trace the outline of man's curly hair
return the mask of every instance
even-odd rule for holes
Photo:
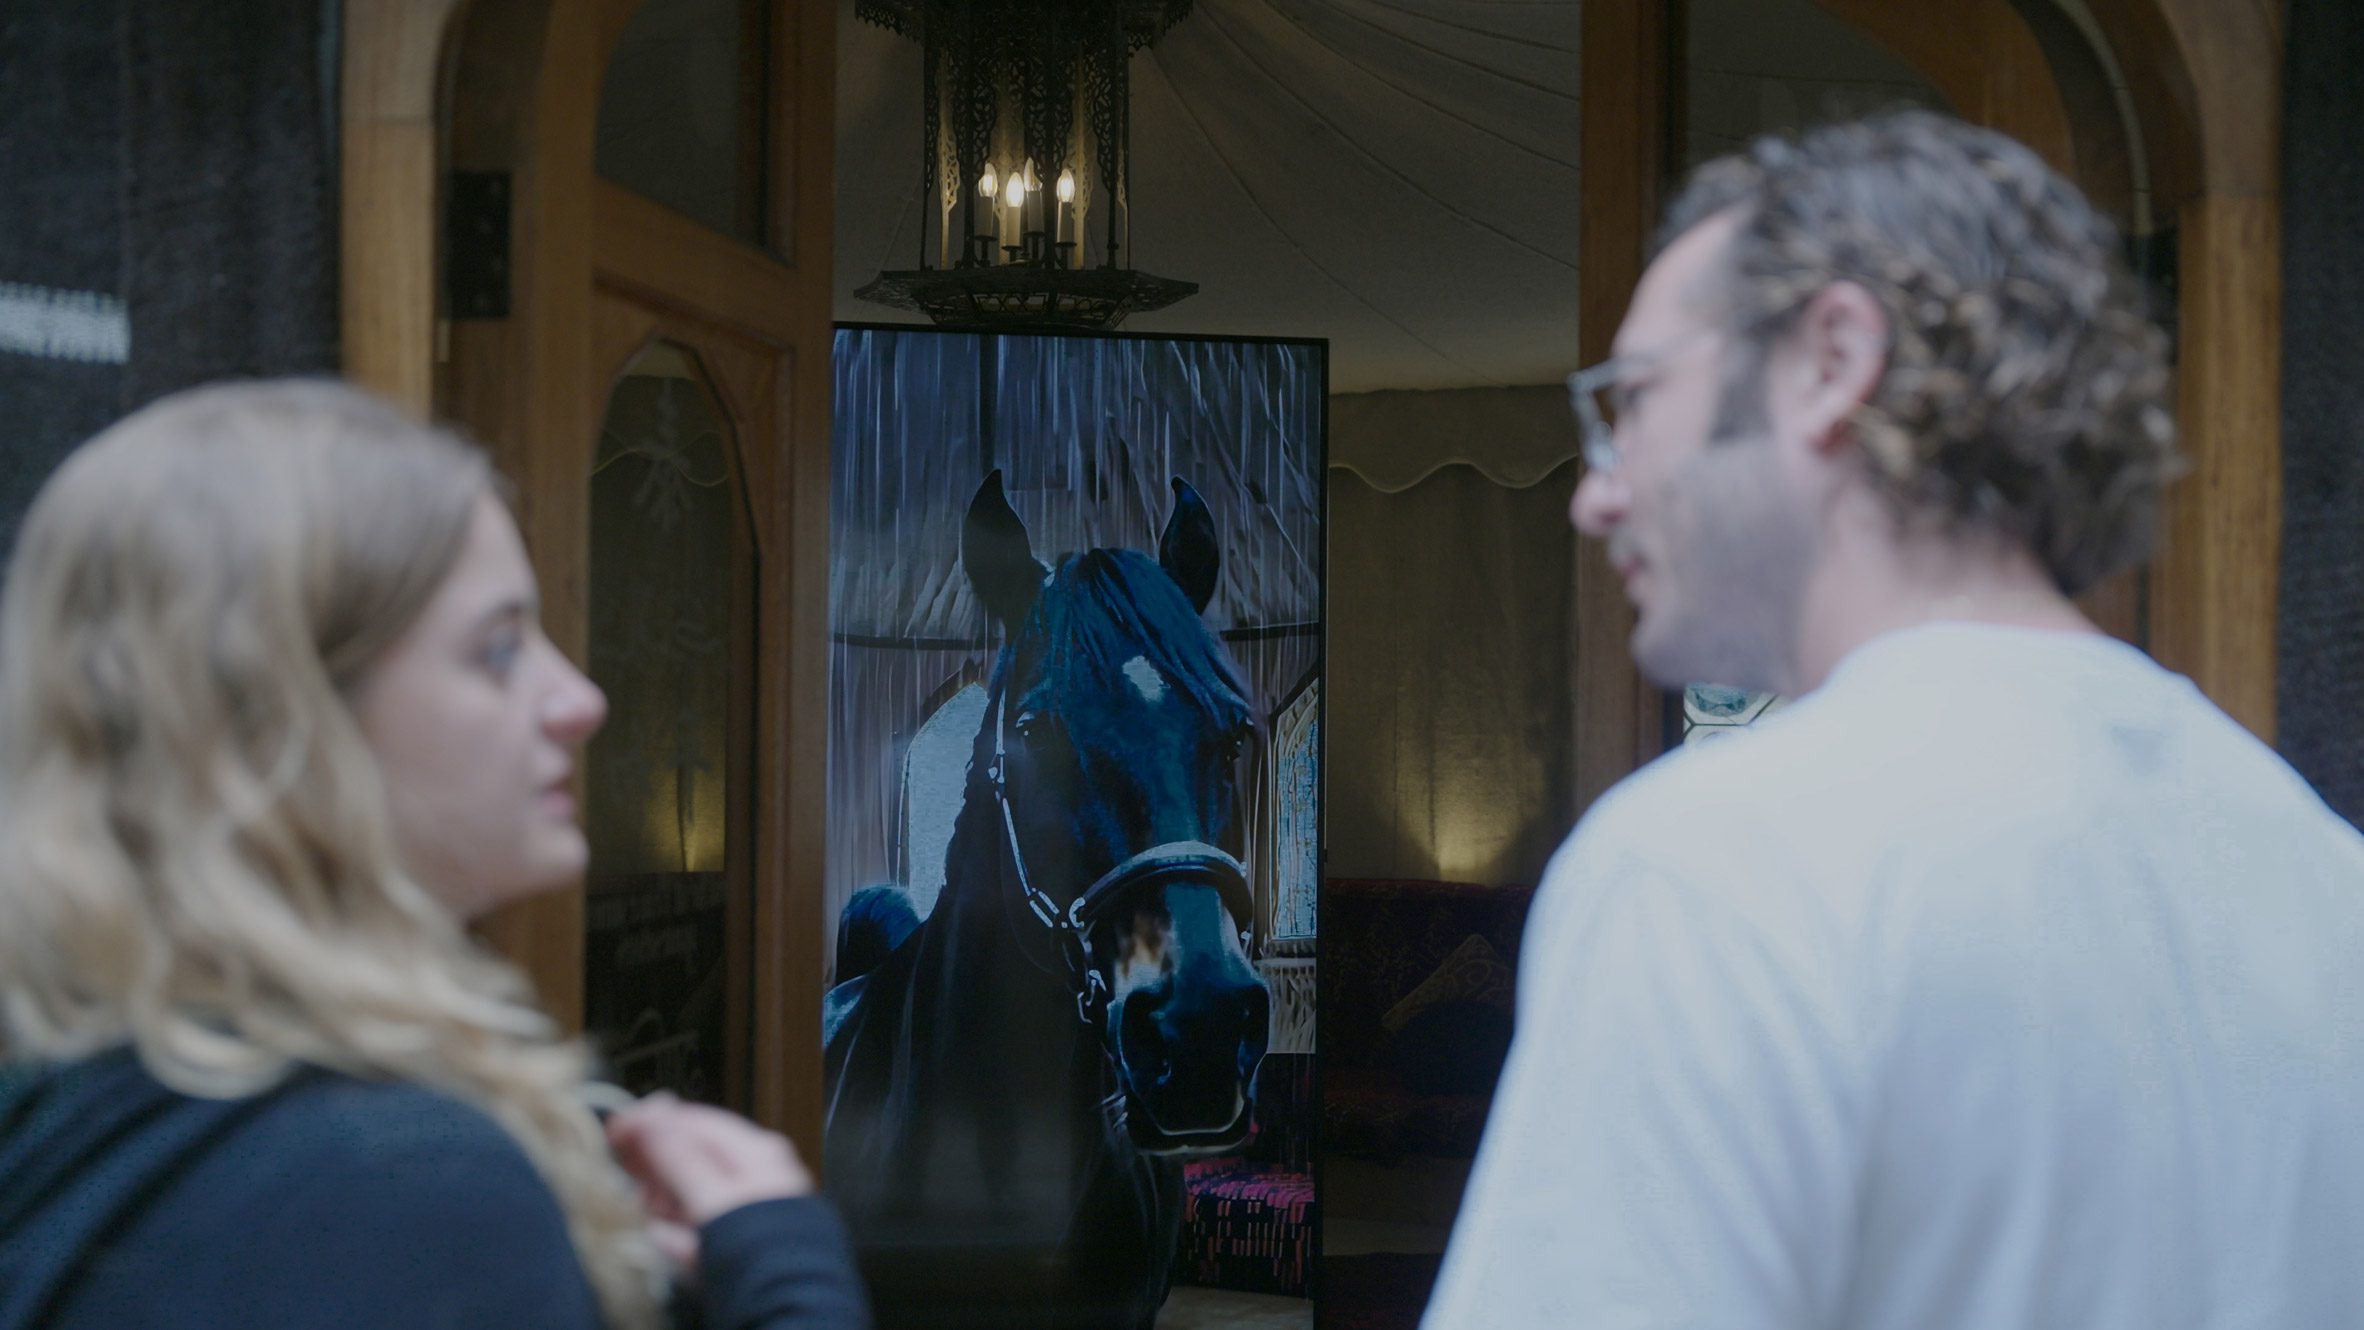
[[[1771,136],[1698,169],[1669,208],[1659,247],[1710,217],[1737,209],[1739,221],[1726,257],[1727,317],[1755,332],[1725,393],[1725,415],[1762,410],[1764,356],[1817,292],[1839,280],[1857,283],[1887,311],[1890,335],[1886,372],[1851,422],[1869,473],[1903,518],[1990,531],[2025,545],[2070,594],[2148,557],[2157,532],[2162,487],[2182,470],[2174,445],[2167,346],[2123,260],[2115,228],[2030,150],[2007,137],[1933,113],[1911,109],[1818,128],[1794,138]]]

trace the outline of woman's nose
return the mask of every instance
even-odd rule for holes
[[[607,714],[607,701],[602,690],[561,655],[558,661],[558,678],[545,702],[544,721],[553,738],[571,745],[586,742],[603,724]]]

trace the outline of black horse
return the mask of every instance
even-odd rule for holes
[[[1182,480],[1156,562],[1132,550],[1094,549],[1042,567],[994,472],[967,512],[961,556],[972,587],[1008,636],[993,671],[937,906],[918,924],[899,888],[866,888],[841,920],[841,981],[829,994],[826,1023],[828,1189],[852,1222],[883,1325],[1148,1328],[1166,1296],[1181,1214],[1180,1158],[1235,1148],[1251,1125],[1251,1085],[1267,1041],[1269,995],[1243,949],[1252,906],[1237,848],[1235,770],[1253,724],[1245,689],[1201,615],[1215,588],[1220,557],[1209,511]]]

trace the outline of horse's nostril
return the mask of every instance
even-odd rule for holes
[[[1148,1083],[1161,1085],[1170,1081],[1173,1075],[1173,1059],[1170,1039],[1152,1004],[1141,1002],[1137,996],[1127,1002],[1120,1031],[1120,1051],[1125,1061],[1138,1072],[1146,1075]]]

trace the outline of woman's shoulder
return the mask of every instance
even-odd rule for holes
[[[223,1162],[239,1169],[257,1189],[307,1197],[340,1196],[341,1218],[377,1227],[450,1230],[453,1225],[479,1229],[508,1247],[540,1237],[555,1251],[568,1248],[564,1215],[556,1196],[515,1137],[483,1110],[441,1090],[409,1082],[371,1080],[307,1068],[267,1094],[234,1142],[226,1142]]]
[[[0,1160],[45,1166],[61,1180],[98,1173],[120,1174],[144,1194],[157,1195],[174,1179],[198,1172],[246,1192],[342,1172],[385,1183],[428,1182],[447,1173],[470,1173],[482,1183],[536,1178],[522,1148],[488,1113],[440,1090],[403,1081],[366,1079],[302,1065],[272,1086],[250,1095],[214,1096],[183,1093],[157,1078],[129,1048],[117,1048],[78,1060],[0,1068]],[[421,1161],[450,1161],[452,1168],[416,1169]]]
[[[306,1067],[260,1097],[248,1131],[277,1138],[284,1148],[311,1156],[319,1163],[346,1162],[371,1169],[390,1160],[422,1156],[466,1160],[475,1166],[531,1168],[520,1144],[485,1111],[442,1090],[406,1081],[374,1080]]]
[[[435,1324],[590,1326],[599,1320],[556,1197],[518,1144],[485,1112],[431,1087],[302,1069],[268,1091],[233,1100],[187,1096],[163,1087],[126,1056],[55,1069],[21,1091],[11,1130],[0,1131],[0,1163],[13,1153],[48,1182],[22,1188],[0,1168],[0,1234],[17,1231],[23,1242],[0,1241],[0,1268],[66,1294],[60,1325],[149,1325],[150,1289],[172,1286],[187,1325],[331,1323],[362,1327]],[[12,1195],[20,1202],[22,1225],[5,1222]]]
[[[332,1214],[312,1214],[321,1198],[334,1197],[334,1223],[451,1225],[455,1206],[475,1215],[495,1215],[513,1233],[564,1232],[563,1213],[554,1194],[517,1140],[486,1111],[440,1089],[402,1080],[370,1079],[308,1066],[297,1068],[278,1084],[245,1100],[214,1101],[163,1091],[152,1128],[188,1139],[183,1176],[205,1180],[194,1194],[241,1198],[255,1215],[284,1204],[280,1214],[306,1223],[330,1220]],[[206,1125],[169,1129],[166,1120],[186,1116]]]

